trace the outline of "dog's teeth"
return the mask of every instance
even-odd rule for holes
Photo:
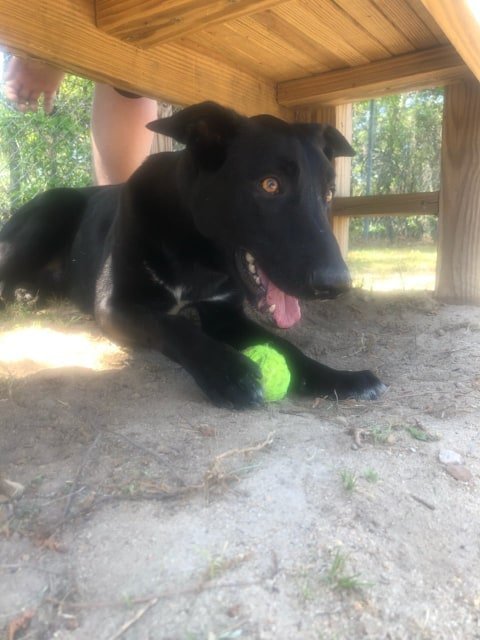
[[[273,304],[269,307],[269,312],[273,314],[276,308],[276,306],[277,305]]]
[[[251,272],[249,273],[255,274],[256,272],[256,270],[254,264],[250,263],[249,262],[248,269]]]
[[[248,252],[246,252],[245,257],[245,258],[248,263],[253,264],[254,262],[254,257]]]
[[[259,286],[261,283],[261,281],[259,276],[257,275],[254,276],[254,280]]]

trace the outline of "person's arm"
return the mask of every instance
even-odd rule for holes
[[[64,77],[64,72],[43,62],[25,58],[19,58],[14,56],[9,61],[6,69],[4,90],[6,98],[17,104],[18,109],[23,112],[37,110],[39,98],[43,95],[43,110],[48,114],[52,112],[57,91]]]

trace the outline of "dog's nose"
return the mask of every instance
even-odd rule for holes
[[[322,268],[318,268],[312,271],[309,278],[309,287],[313,296],[323,298],[334,298],[350,289],[352,285],[351,278],[346,265],[344,267],[332,268],[333,267]]]

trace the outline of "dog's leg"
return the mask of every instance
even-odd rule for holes
[[[260,383],[260,373],[257,365],[234,349],[205,335],[200,329],[184,317],[156,313],[147,307],[130,303],[123,308],[118,305],[100,304],[96,312],[96,320],[107,335],[116,341],[128,345],[158,350],[181,365],[189,372],[203,391],[215,405],[239,409],[256,406],[263,402],[263,395]]]
[[[54,260],[60,262],[72,241],[80,220],[85,202],[85,197],[81,191],[65,189],[58,189],[43,193],[21,207],[0,230],[0,300],[12,301],[16,286],[25,285],[34,289],[33,293],[53,293],[53,285],[48,278],[44,278],[42,270]],[[37,291],[48,283],[50,291]]]
[[[210,337],[224,342],[234,348],[240,350],[257,343],[269,343],[285,356],[292,376],[290,391],[311,395],[326,395],[339,398],[354,397],[366,399],[377,399],[387,387],[369,370],[357,371],[345,371],[333,369],[310,358],[288,341],[270,332],[245,316],[241,307],[229,304],[206,302],[198,305],[203,329]]]

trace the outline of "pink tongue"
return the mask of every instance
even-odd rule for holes
[[[275,305],[275,310],[272,315],[278,327],[286,329],[297,323],[301,317],[301,312],[298,299],[283,292],[272,282],[268,278],[262,270],[258,269],[263,285],[267,289],[266,298],[267,306]]]

